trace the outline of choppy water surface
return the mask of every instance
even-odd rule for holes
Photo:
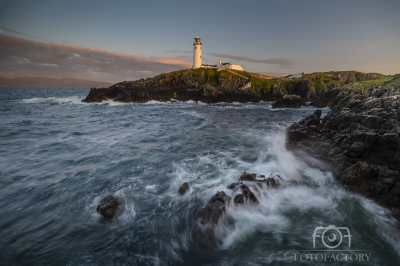
[[[287,126],[314,112],[314,108],[303,108],[299,110],[271,110],[271,103],[197,105],[193,102],[180,103],[112,104],[108,106],[79,102],[88,94],[88,89],[56,89],[0,88],[0,234],[0,265],[274,265],[311,265],[316,262],[294,261],[295,254],[314,249],[312,235],[316,227],[332,225],[348,227],[352,236],[350,249],[344,239],[340,250],[360,250],[371,255],[369,261],[346,262],[352,265],[399,265],[400,239],[398,224],[390,217],[390,212],[361,196],[347,192],[334,179],[331,173],[319,169],[322,164],[315,160],[310,167],[311,158],[298,158],[284,148],[284,131]],[[234,195],[226,186],[237,180],[244,171],[262,174],[279,173],[285,182],[277,189],[266,188],[254,191],[260,202],[258,206],[230,206],[216,231],[220,244],[216,250],[208,250],[198,245],[191,231],[197,211],[219,190]],[[105,221],[96,211],[96,204],[109,193],[123,200],[123,205],[113,222]],[[178,188],[184,181],[189,183],[190,191],[182,197],[177,194]],[[344,262],[322,261],[318,265],[342,265]]]

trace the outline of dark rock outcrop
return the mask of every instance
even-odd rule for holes
[[[329,105],[331,109],[327,116],[321,119],[321,110],[290,126],[287,131],[288,138],[287,147],[293,150],[299,149],[318,157],[332,164],[336,170],[335,176],[348,189],[359,193],[376,200],[384,206],[400,209],[400,90],[389,87],[376,86],[369,89],[364,92],[360,89],[352,89],[344,88],[331,91],[332,95],[320,101],[321,105]]]
[[[263,175],[258,175],[254,173],[247,173],[246,171],[239,177],[239,181],[253,181],[259,183],[259,184],[264,183],[268,186],[276,187],[279,186],[282,179],[279,175],[275,173],[271,173],[269,177],[267,178]],[[227,188],[232,189],[236,188],[235,187],[243,184],[243,182],[237,182],[229,185]]]
[[[325,92],[319,94],[315,101],[311,102],[310,105],[313,106],[320,108],[327,107],[327,106],[332,108],[337,104],[343,99],[351,95],[356,94],[362,94],[362,90],[360,86],[356,88],[340,88],[329,90]]]
[[[239,181],[255,181],[257,176],[255,173],[251,174],[250,173],[246,173],[246,171],[239,177]]]
[[[217,80],[212,79],[208,77],[206,72],[198,73],[189,69],[184,71],[179,71],[158,76],[152,78],[120,82],[108,88],[91,89],[88,95],[82,102],[100,102],[107,99],[111,99],[115,101],[124,102],[144,103],[150,100],[164,101],[177,100],[188,101],[186,100],[201,101],[206,103],[229,102],[239,102],[243,103],[250,102],[259,102],[260,98],[250,88],[245,86],[251,81],[246,77],[230,73],[227,78],[223,75],[217,75]]]
[[[238,187],[242,189],[242,193],[236,195],[234,199],[234,203],[239,204],[241,204],[252,201],[252,202],[259,203],[258,199],[257,198],[247,185],[243,184],[242,184]]]
[[[189,191],[189,186],[187,182],[184,182],[179,189],[179,191],[178,191],[180,195],[184,195],[185,194],[188,189]]]
[[[216,193],[205,207],[200,209],[196,216],[198,223],[193,226],[193,232],[196,237],[197,241],[202,245],[208,247],[215,247],[216,243],[214,232],[215,227],[219,221],[225,211],[225,207],[230,203],[231,197],[226,195],[224,191]]]
[[[305,100],[301,97],[297,95],[285,95],[284,97],[272,104],[272,108],[301,108],[301,106],[307,106],[307,104]]]
[[[318,74],[312,74],[304,75],[303,78],[290,80],[286,78],[280,78],[268,76],[248,72],[233,70],[225,70],[219,71],[215,69],[187,69],[163,74],[152,78],[142,79],[134,81],[126,81],[118,83],[108,88],[92,88],[83,102],[100,102],[108,99],[121,102],[126,102],[143,103],[150,100],[165,101],[185,101],[189,100],[200,101],[207,103],[228,102],[234,102],[247,103],[245,102],[274,101],[279,100],[286,95],[299,95],[303,100],[295,99],[288,100],[281,102],[289,108],[299,108],[298,106],[306,105],[304,101],[315,100],[317,94],[313,87],[314,81],[318,78]],[[343,71],[330,74],[324,74],[324,82],[336,81],[336,84],[342,85],[351,82],[372,79],[383,75],[377,74],[362,73],[351,71]]]
[[[215,235],[215,228],[225,212],[225,207],[228,206],[232,199],[223,191],[216,193],[210,200],[206,206],[200,209],[196,216],[197,223],[194,224],[192,228],[193,233],[200,244],[208,248],[213,248],[216,246],[217,242]],[[264,182],[267,186],[276,187],[280,184],[281,179],[279,175],[275,173],[271,173],[267,179],[264,175],[251,174],[244,172],[239,179],[244,181],[235,182],[227,186],[228,189],[232,189],[236,194],[233,200],[235,205],[248,204],[258,204],[259,202],[256,196],[247,185],[243,183],[249,181],[251,182],[247,184],[252,184],[256,191],[258,191],[256,184],[261,188]]]
[[[120,201],[117,199],[112,195],[109,195],[107,196],[101,200],[100,204],[98,205],[96,210],[103,216],[108,219],[110,219],[114,217],[117,211],[118,206],[120,205]]]

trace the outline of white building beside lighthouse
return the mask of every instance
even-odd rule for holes
[[[232,62],[228,63],[223,63],[222,64],[221,59],[218,64],[211,65],[207,64],[202,64],[201,53],[201,49],[202,45],[201,38],[197,37],[193,39],[195,40],[193,43],[194,48],[193,57],[193,64],[192,68],[196,69],[197,68],[207,68],[228,69],[239,70],[243,71],[243,67],[239,65],[233,64]]]
[[[228,63],[223,63],[222,64],[221,59],[218,64],[217,63],[218,68],[224,68],[228,69],[239,70],[243,71],[243,67],[242,67],[239,65],[233,64],[232,62]]]

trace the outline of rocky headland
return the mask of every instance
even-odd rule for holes
[[[322,111],[318,109],[315,113],[292,125],[287,130],[287,148],[294,151],[300,150],[317,157],[331,164],[335,176],[348,190],[356,192],[375,200],[382,205],[391,208],[399,219],[400,200],[400,74],[385,83],[365,89],[360,86],[348,86],[327,91],[319,96],[313,104],[318,107],[330,106],[331,110],[325,117],[321,118]]]
[[[118,83],[107,88],[92,88],[83,102],[101,102],[106,100],[110,100],[121,102],[126,102],[143,103],[151,100],[164,101],[178,100],[183,101],[191,100],[196,101],[201,101],[206,103],[229,102],[241,102],[239,103],[266,101],[275,101],[281,99],[286,95],[296,95],[288,97],[294,101],[283,103],[282,107],[294,108],[304,105],[305,101],[311,101],[316,99],[320,94],[325,92],[330,89],[354,82],[369,80],[383,76],[379,74],[348,71],[319,73],[307,74],[302,77],[297,79],[279,78],[242,71],[209,69],[186,69],[169,73],[165,73],[155,77],[133,81],[126,81]]]

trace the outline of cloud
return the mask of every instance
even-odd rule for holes
[[[30,35],[23,33],[12,30],[5,27],[1,25],[0,24],[0,29],[4,30],[4,31],[13,33],[21,35],[28,36],[30,37]]]
[[[39,36],[37,36],[35,37],[25,33],[15,31],[7,28],[1,25],[0,24],[0,29],[4,30],[4,31],[17,34],[21,35],[26,36],[33,39],[39,39],[45,41],[49,42],[43,38]]]
[[[191,61],[176,57],[147,57],[126,53],[112,52],[107,50],[94,47],[87,48],[71,44],[46,43],[46,42],[30,40],[24,38],[0,34],[0,73],[12,73],[9,77],[26,76],[28,75],[60,78],[65,77],[69,77],[103,81],[116,82],[126,80],[134,80],[139,78],[148,77],[172,70],[187,68],[191,67]]]
[[[276,65],[283,68],[286,67],[290,67],[298,63],[297,61],[291,58],[275,58],[261,59],[257,59],[250,57],[235,55],[224,54],[216,53],[209,53],[212,55],[217,57],[230,59],[235,60],[244,61],[252,63],[260,63]]]

